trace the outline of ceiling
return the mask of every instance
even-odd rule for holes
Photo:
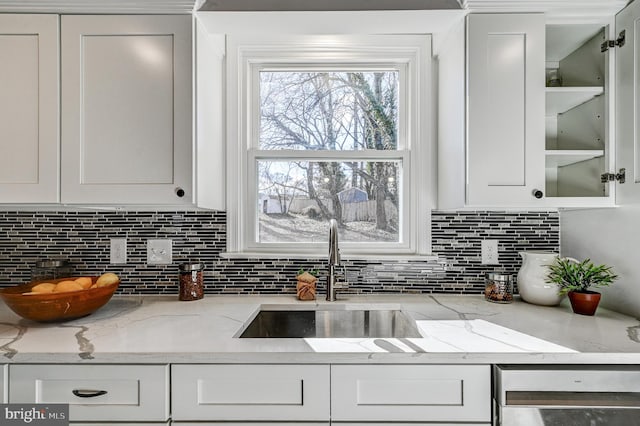
[[[203,0],[196,9],[203,11],[343,11],[366,10],[430,10],[453,9],[462,9],[459,0],[334,0],[325,0],[321,1],[313,0]]]

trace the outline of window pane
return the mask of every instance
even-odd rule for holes
[[[362,72],[282,72],[262,71],[260,75],[260,126],[259,149],[268,150],[288,149],[303,150],[397,150],[398,115],[398,71]]]
[[[334,217],[340,224],[340,241],[357,242],[399,242],[399,179],[401,175],[401,161],[322,162],[298,161],[258,161],[258,242],[328,242],[328,220]]]

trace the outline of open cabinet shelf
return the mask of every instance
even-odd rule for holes
[[[545,87],[545,132],[546,136],[545,162],[546,198],[552,198],[558,206],[594,206],[608,203],[608,185],[600,182],[600,175],[607,171],[608,147],[607,119],[608,85],[607,56],[600,51],[600,45],[606,33],[606,28],[601,25],[569,24],[562,25],[547,25],[547,50],[546,54],[547,84],[556,78],[561,86]]]
[[[564,113],[604,93],[603,87],[546,87],[546,101],[545,106],[546,116],[549,117]]]
[[[546,163],[546,167],[562,167],[600,157],[604,156],[604,150],[546,150],[545,153]]]

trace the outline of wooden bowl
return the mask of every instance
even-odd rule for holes
[[[11,310],[20,316],[27,319],[40,322],[52,322],[70,320],[88,315],[95,311],[108,302],[120,284],[119,281],[111,285],[71,292],[30,294],[26,295],[22,294],[29,292],[38,282],[29,283],[8,288],[0,289],[0,296]],[[74,278],[63,278],[61,279],[47,280],[46,282],[56,283]],[[91,277],[94,284],[98,277]]]

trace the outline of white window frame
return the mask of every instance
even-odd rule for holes
[[[432,117],[431,35],[282,35],[227,35],[226,95],[227,113],[227,254],[290,257],[304,256],[309,257],[326,255],[327,243],[256,243],[257,214],[256,161],[260,159],[275,160],[309,159],[315,161],[397,159],[402,161],[402,199],[400,242],[368,244],[341,242],[341,253],[345,256],[405,257],[430,254],[430,198],[432,154],[431,128],[434,124]],[[260,70],[313,68],[318,71],[320,63],[329,70],[365,68],[376,69],[396,69],[400,71],[399,106],[399,118],[398,149],[394,151],[377,151],[371,150],[346,152],[279,150],[267,151],[257,149],[260,124],[259,109],[259,74]]]

